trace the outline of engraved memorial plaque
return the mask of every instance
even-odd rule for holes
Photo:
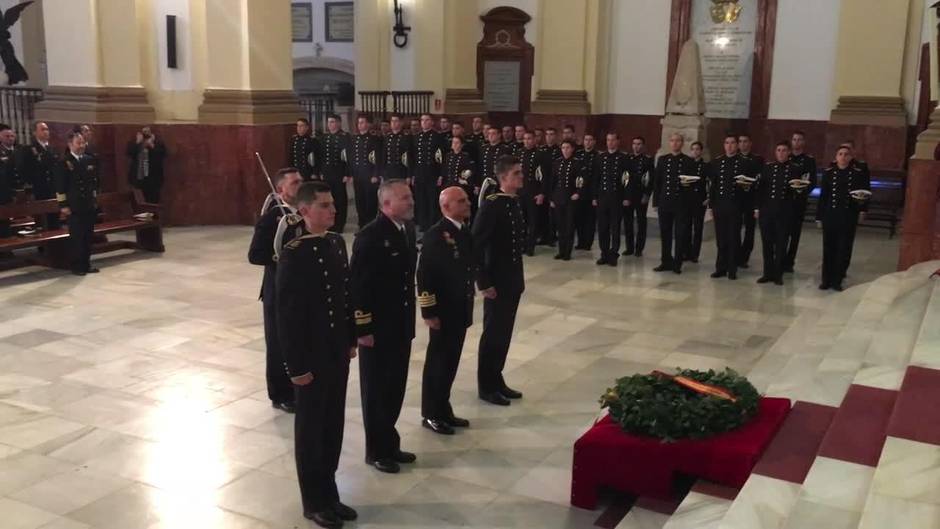
[[[519,112],[520,68],[520,63],[516,61],[485,61],[484,66],[484,100],[488,111],[507,112]]]
[[[692,16],[692,37],[699,45],[707,117],[728,118],[748,118],[750,111],[751,90],[758,12],[758,0],[694,0]]]

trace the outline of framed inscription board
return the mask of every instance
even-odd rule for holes
[[[312,5],[309,3],[291,3],[292,37],[293,42],[313,42],[312,23]]]
[[[500,112],[519,112],[520,75],[520,61],[509,61],[487,60],[484,64],[484,101],[486,105],[487,111]]]
[[[354,42],[354,6],[353,2],[330,2],[325,4],[325,40],[328,42]]]

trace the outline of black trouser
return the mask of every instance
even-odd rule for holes
[[[553,245],[557,240],[555,221],[554,214],[550,205],[550,201],[546,195],[546,198],[541,206],[537,206],[538,212],[539,243]]]
[[[848,227],[849,249],[854,248],[854,242],[856,237],[858,222],[856,213],[856,218],[855,222],[850,223]],[[845,261],[843,277],[846,274],[851,262],[852,252],[851,250],[845,253]]]
[[[613,195],[602,195],[597,200],[596,214],[597,224],[598,241],[601,251],[601,256],[605,258],[617,258],[619,253],[620,243],[620,227],[622,214],[624,209],[620,197]]]
[[[845,209],[834,211],[827,211],[822,217],[823,229],[823,254],[822,283],[830,285],[836,285],[841,283],[845,276],[853,248],[853,228],[857,224],[858,212],[854,210]]]
[[[71,270],[74,272],[87,272],[90,268],[90,261],[91,249],[94,233],[94,224],[96,217],[95,211],[75,211],[73,210],[68,218],[69,239],[71,250]]]
[[[700,256],[703,237],[704,222],[706,213],[706,207],[698,205],[690,209],[691,215],[689,244],[688,242],[686,259],[692,261],[698,261]]]
[[[556,204],[553,209],[554,217],[558,235],[558,254],[565,257],[570,257],[572,252],[574,235],[574,211],[579,203],[570,201],[563,204]]]
[[[629,253],[644,251],[647,235],[647,218],[648,204],[641,201],[631,201],[631,205],[623,207],[623,214],[624,230],[626,249]],[[634,216],[636,221],[636,232],[634,232]]]
[[[378,200],[377,195],[378,183],[371,183],[371,175],[361,175],[359,176],[354,176],[353,184],[354,184],[355,203],[358,219],[358,225],[360,229],[377,217],[378,209]]]
[[[790,205],[787,204],[776,210],[760,210],[759,221],[762,242],[763,264],[763,277],[774,280],[781,279],[786,258],[787,246],[791,228],[790,220],[791,216]]]
[[[784,270],[793,269],[795,265],[795,261],[801,237],[807,205],[806,200],[800,200],[794,204],[794,208],[792,213],[789,217],[788,243],[783,266]]]
[[[264,333],[266,352],[266,381],[268,397],[273,403],[288,403],[294,401],[294,387],[287,372],[277,333],[276,305],[273,295],[265,297],[263,301],[263,311]]]
[[[411,347],[411,340],[402,341],[395,343],[383,343],[377,339],[374,347],[359,347],[359,356],[361,397],[365,437],[366,461],[392,458],[400,449],[400,436],[395,426],[400,414],[405,394]]]
[[[686,248],[689,236],[689,230],[690,218],[681,207],[675,211],[667,211],[660,208],[658,212],[661,242],[661,265],[668,267],[681,267],[682,261],[687,252]]]
[[[723,273],[732,273],[736,274],[738,262],[737,255],[740,249],[740,229],[741,217],[736,206],[724,206],[713,209],[717,249],[716,272]]]
[[[345,176],[342,170],[327,168],[324,172],[324,180],[329,185],[336,210],[335,223],[329,230],[338,233],[342,233],[345,227],[347,218],[348,202],[347,187],[343,180]]]
[[[335,478],[341,451],[344,431],[346,390],[350,363],[342,361],[326,370],[315,372],[313,380],[309,385],[295,387],[296,412],[295,417],[295,458],[304,512],[318,512],[330,509],[339,499]]]
[[[457,373],[466,333],[466,327],[463,320],[457,321],[444,317],[440,318],[441,326],[439,330],[430,329],[422,382],[421,414],[424,418],[443,420],[455,417],[450,403],[451,389]]]
[[[427,231],[440,217],[438,198],[441,190],[437,185],[437,181],[438,177],[431,168],[418,168],[414,183],[415,193],[415,211],[416,221],[419,227],[422,232]]]
[[[497,296],[493,299],[484,298],[483,319],[483,328],[479,344],[478,357],[478,389],[480,394],[497,393],[506,387],[502,372],[504,368],[509,348],[521,293],[504,292],[497,287]]]
[[[739,211],[740,217],[739,230],[743,227],[744,231],[740,241],[740,250],[737,255],[738,261],[738,265],[748,264],[754,245],[756,224],[756,220],[753,215],[754,207],[753,199],[749,196],[739,202]]]
[[[580,249],[591,249],[594,241],[596,224],[594,208],[589,197],[579,192],[581,195],[578,201],[574,205],[574,221],[576,226],[577,240],[577,247]]]
[[[140,182],[140,188],[144,197],[146,202],[154,204],[159,204],[161,200],[161,196],[162,180],[156,180],[151,178],[147,178]]]
[[[522,196],[522,209],[526,225],[526,253],[532,253],[536,244],[540,226],[539,221],[539,207],[535,201],[534,195],[528,194]]]

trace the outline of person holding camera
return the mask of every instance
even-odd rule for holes
[[[156,204],[160,203],[161,193],[164,177],[164,161],[167,155],[167,151],[164,144],[153,134],[149,126],[143,128],[136,134],[136,138],[128,143],[126,153],[129,159],[129,165],[128,176],[130,185],[141,190],[147,202]]]

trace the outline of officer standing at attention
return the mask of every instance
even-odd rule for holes
[[[266,352],[266,379],[268,396],[274,408],[290,413],[295,412],[295,401],[294,390],[284,366],[284,359],[277,333],[276,296],[276,283],[277,263],[281,248],[275,249],[275,244],[282,244],[291,240],[294,229],[286,230],[287,240],[277,238],[276,233],[282,217],[288,216],[285,221],[292,229],[302,224],[302,217],[296,214],[296,196],[303,179],[297,168],[283,168],[275,174],[272,184],[276,187],[281,204],[271,202],[256,223],[247,258],[251,264],[264,266],[262,285],[259,297],[263,304],[263,317]]]
[[[653,182],[654,162],[653,158],[645,154],[645,139],[641,136],[632,138],[631,147],[631,152],[628,156],[629,181],[626,185],[625,196],[626,203],[623,213],[623,217],[626,247],[623,255],[633,255],[641,257],[645,248],[647,233],[647,214],[649,203],[653,193]],[[637,224],[634,232],[634,220]]]
[[[359,115],[357,119],[357,133],[351,138],[351,152],[347,154],[353,182],[359,230],[376,217],[377,212],[377,190],[380,182],[377,162],[381,159],[381,139],[371,132],[371,118],[366,115]]]
[[[442,160],[443,153],[440,148],[440,141],[438,132],[433,129],[433,120],[430,114],[422,114],[420,124],[421,130],[413,139],[412,149],[413,155],[412,173],[415,196],[415,210],[418,227],[422,232],[427,230],[437,219],[439,212],[437,202],[439,189],[437,183],[440,173],[440,164]]]
[[[400,115],[394,114],[390,117],[390,132],[383,137],[380,173],[383,180],[389,180],[398,179],[410,181],[410,176],[408,167],[410,162],[409,158],[410,154],[412,137],[402,130],[403,123]]]
[[[690,213],[691,217],[687,254],[684,259],[698,264],[703,238],[704,221],[707,208],[707,181],[705,171],[706,163],[703,157],[703,143],[696,141],[689,146],[693,162],[690,176],[697,176],[702,179],[690,184],[691,192],[685,195],[688,200],[687,209]]]
[[[519,155],[524,180],[524,184],[520,194],[526,226],[526,255],[533,256],[537,237],[540,227],[539,209],[544,202],[546,193],[545,185],[548,181],[546,176],[550,174],[550,168],[544,165],[544,158],[540,154],[535,142],[534,133],[526,131],[523,136],[523,147]]]
[[[558,252],[554,258],[566,261],[570,260],[574,241],[575,219],[575,210],[580,204],[582,200],[586,201],[588,197],[585,193],[586,180],[584,167],[579,159],[575,155],[575,140],[567,139],[561,143],[562,158],[555,161],[552,167],[553,183],[550,206],[552,210],[558,235]]]
[[[424,233],[420,258],[417,269],[418,301],[425,324],[429,327],[429,342],[427,347],[422,386],[422,426],[440,434],[454,434],[454,427],[469,427],[469,421],[455,416],[450,401],[451,390],[458,368],[467,329],[472,323],[474,297],[472,240],[469,228],[470,203],[467,193],[460,187],[452,186],[444,189],[440,196],[440,205],[443,218]]]
[[[682,152],[684,137],[675,132],[669,138],[670,153],[661,156],[657,163],[652,204],[654,209],[658,209],[661,243],[661,263],[653,270],[659,272],[671,270],[677,274],[681,273],[682,260],[687,253],[686,244],[689,239],[689,232],[691,225],[691,212],[686,209],[689,201],[685,196],[694,193],[689,187],[682,185],[680,175],[689,175],[693,170],[693,160]],[[673,241],[676,247],[673,251]]]
[[[322,178],[329,185],[335,202],[336,212],[336,223],[330,230],[341,234],[344,230],[347,218],[348,201],[347,184],[351,179],[347,158],[347,149],[350,143],[348,134],[341,130],[341,118],[334,114],[328,117],[327,122],[328,131],[321,139],[322,152],[320,156]]]
[[[809,196],[817,184],[817,163],[813,156],[805,152],[805,134],[801,131],[794,131],[791,137],[791,148],[790,161],[797,169],[801,178],[809,184],[795,190],[793,214],[790,219],[790,226],[787,253],[784,261],[783,272],[794,272],[795,261],[801,236]]]
[[[416,456],[400,449],[400,436],[395,427],[404,400],[412,341],[415,335],[415,269],[417,254],[413,217],[414,203],[410,189],[404,180],[385,180],[378,189],[380,214],[359,232],[353,244],[352,265],[352,289],[360,357],[360,386],[365,438],[366,462],[382,472],[395,473],[400,471],[400,464],[415,462]]]
[[[296,133],[291,139],[288,146],[288,154],[287,159],[290,166],[297,168],[305,181],[313,179],[316,172],[316,165],[317,163],[316,154],[318,150],[317,141],[311,134],[311,127],[309,121],[305,118],[299,118],[296,123]]]
[[[706,168],[709,181],[709,206],[713,212],[717,247],[716,270],[710,275],[713,279],[727,276],[730,280],[737,280],[737,254],[740,250],[740,217],[736,195],[738,188],[735,178],[743,173],[746,162],[738,154],[738,137],[732,134],[727,134],[723,142],[724,154],[714,159]]]
[[[30,144],[21,146],[16,153],[16,170],[22,179],[32,185],[32,197],[37,200],[45,200],[54,198],[55,192],[54,172],[56,166],[59,162],[59,158],[55,151],[49,147],[50,131],[45,122],[38,121],[34,124],[33,133],[33,139]],[[45,217],[45,229],[54,229],[59,227],[58,214],[50,214]]]
[[[73,274],[83,276],[88,273],[99,273],[98,269],[91,266],[90,259],[95,220],[97,216],[97,197],[99,181],[96,157],[85,154],[85,140],[80,132],[73,132],[68,135],[68,151],[57,167],[55,178],[56,182],[56,195],[61,215],[67,219],[69,231],[69,240],[71,248],[71,270]]]
[[[593,175],[594,175],[592,203],[596,210],[597,230],[601,255],[595,264],[602,265],[616,266],[619,255],[621,218],[624,204],[624,181],[627,169],[627,155],[619,149],[619,133],[609,132],[606,136],[606,150],[597,155],[594,161]]]
[[[340,502],[335,476],[341,452],[344,431],[346,394],[350,359],[356,356],[356,342],[349,285],[349,272],[345,242],[341,235],[326,230],[335,223],[335,209],[328,185],[321,181],[302,184],[297,192],[296,203],[307,233],[288,243],[281,254],[276,273],[277,329],[290,378],[295,387],[296,409],[294,432],[296,464],[304,517],[323,527],[337,528],[357,518],[356,511]]]
[[[800,177],[799,168],[795,167],[790,160],[790,149],[788,140],[777,144],[775,148],[775,162],[766,164],[755,186],[756,199],[755,210],[759,223],[762,242],[764,271],[757,282],[761,284],[771,282],[779,285],[783,284],[783,271],[791,225],[790,219],[794,212],[794,191],[790,184],[791,180]]]
[[[741,226],[744,230],[741,240],[740,251],[737,256],[739,268],[748,268],[750,256],[753,250],[756,225],[756,220],[753,215],[755,200],[755,194],[751,184],[740,183],[736,196],[741,217]],[[743,175],[756,179],[760,174],[765,164],[764,158],[752,152],[752,138],[747,134],[742,134],[738,137],[740,154],[745,163]]]
[[[596,139],[593,134],[585,133],[582,140],[583,149],[577,151],[576,156],[582,164],[584,181],[582,192],[584,199],[579,201],[574,211],[577,240],[576,249],[590,251],[594,242],[596,227],[595,210],[589,197],[592,197],[595,178],[593,173],[594,163],[598,153],[596,149]]]
[[[502,374],[508,352],[519,302],[525,287],[523,268],[523,254],[525,250],[525,223],[517,194],[523,185],[521,165],[517,159],[510,156],[503,156],[496,161],[495,171],[501,191],[489,196],[478,213],[472,229],[474,254],[476,262],[477,286],[484,298],[483,329],[479,343],[478,362],[478,390],[480,399],[493,404],[507,406],[511,399],[521,398],[523,394],[508,387]]]
[[[865,167],[853,163],[851,147],[842,144],[837,151],[835,163],[823,175],[820,186],[821,190],[817,218],[822,221],[823,231],[823,257],[822,280],[819,286],[821,290],[833,289],[837,291],[843,291],[843,282],[853,249],[854,231],[860,217],[863,218],[867,209],[867,199],[852,192],[863,191],[870,191],[870,177]]]
[[[463,137],[455,134],[451,139],[449,148],[443,159],[442,170],[438,183],[438,187],[445,188],[452,186],[458,186],[466,192],[468,197],[473,195],[473,188],[480,186],[474,161],[470,155],[466,152]]]

